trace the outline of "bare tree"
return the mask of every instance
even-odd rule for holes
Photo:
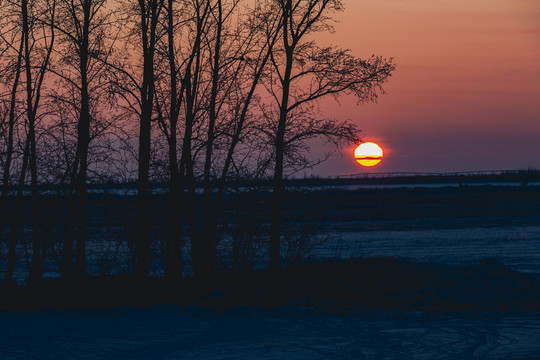
[[[221,103],[210,102],[210,118],[220,114],[217,110],[221,111],[222,123],[218,133],[226,134],[226,141],[223,147],[224,159],[222,164],[217,169],[216,181],[217,193],[214,203],[211,203],[212,191],[210,176],[210,169],[212,165],[212,159],[217,156],[212,150],[216,139],[209,129],[206,151],[204,181],[204,213],[205,219],[203,225],[208,267],[207,272],[212,273],[215,269],[215,261],[217,245],[217,227],[221,210],[226,181],[235,156],[238,156],[240,143],[254,140],[249,134],[254,132],[256,119],[253,115],[252,104],[265,72],[280,31],[280,12],[273,12],[267,1],[255,4],[254,8],[250,9],[251,15],[243,19],[245,25],[237,38],[236,46],[233,53],[229,53],[224,62],[225,66],[219,66],[218,62],[214,63],[213,84],[219,84],[225,89],[232,89],[223,92]],[[236,99],[223,109],[224,99]],[[222,74],[232,73],[236,76],[229,80]],[[241,61],[231,63],[233,67],[228,64],[231,58]],[[219,43],[216,38],[216,52]]]
[[[316,101],[324,97],[345,94],[352,94],[360,101],[375,101],[378,92],[382,90],[382,85],[394,69],[392,62],[378,57],[372,57],[366,60],[357,59],[347,51],[331,47],[318,47],[312,39],[313,33],[330,29],[329,14],[343,9],[341,0],[273,0],[277,10],[283,14],[282,19],[280,46],[276,48],[272,55],[273,76],[266,82],[267,88],[274,105],[263,109],[269,122],[267,131],[273,142],[275,161],[273,177],[273,196],[272,201],[269,258],[269,269],[274,270],[279,267],[279,259],[281,208],[284,190],[283,183],[285,155],[289,153],[296,156],[302,149],[297,147],[299,143],[313,137],[324,136],[335,141],[343,140],[350,141],[357,137],[357,131],[353,124],[318,120],[311,110]]]
[[[159,120],[166,138],[168,146],[169,190],[170,192],[167,215],[167,226],[165,246],[165,264],[164,268],[166,278],[178,278],[182,276],[182,258],[181,225],[179,219],[182,208],[182,194],[183,190],[180,183],[180,177],[178,165],[178,125],[184,87],[182,82],[179,89],[178,82],[180,70],[177,57],[178,46],[177,37],[177,31],[181,17],[179,16],[185,8],[177,9],[173,0],[167,0],[167,20],[166,24],[167,38],[167,46],[166,57],[168,61],[169,79],[169,109],[168,114],[169,126],[165,125],[165,121],[161,111],[159,113]],[[159,110],[159,100],[156,105]]]
[[[208,4],[206,15],[208,19],[201,18],[194,28],[202,30],[202,37],[193,64],[193,72],[186,71],[185,83],[191,85],[185,89],[185,124],[181,163],[181,173],[185,176],[187,187],[185,211],[189,223],[193,265],[196,276],[204,278],[212,276],[216,266],[218,228],[226,182],[240,143],[249,139],[248,135],[254,128],[251,104],[267,66],[280,27],[279,13],[271,12],[267,2],[261,0],[243,12],[238,1],[216,1]],[[195,194],[195,179],[202,182],[202,202]]]
[[[26,183],[28,170],[30,175],[32,231],[32,252],[29,279],[34,282],[41,279],[47,244],[43,244],[40,238],[40,221],[41,215],[40,196],[38,191],[37,144],[37,127],[40,116],[40,110],[42,90],[45,78],[50,66],[51,56],[55,41],[55,33],[53,27],[42,24],[38,19],[48,17],[54,22],[56,11],[56,0],[47,0],[31,2],[26,0],[16,2],[7,2],[6,6],[14,29],[20,28],[21,32],[22,52],[22,69],[21,76],[24,76],[21,85],[24,89],[25,94],[24,99],[25,137],[17,193],[14,208],[14,219],[11,225],[9,240],[10,254],[5,279],[10,282],[17,258],[15,252],[20,221],[20,213],[23,187]]]
[[[2,55],[5,55],[4,69],[0,75],[4,79],[9,82],[3,84],[9,91],[9,98],[8,102],[2,102],[5,107],[1,110],[7,110],[2,113],[8,116],[3,117],[2,125],[3,140],[5,140],[5,148],[3,152],[5,157],[2,158],[2,192],[0,200],[0,245],[8,212],[7,205],[7,196],[11,179],[11,170],[14,152],[14,145],[17,115],[17,98],[21,75],[22,70],[24,38],[19,27],[5,33],[2,30],[1,37],[3,42],[6,46],[2,48]],[[12,64],[8,63],[8,54],[13,54],[16,59]],[[9,23],[5,26],[8,30],[13,25]],[[19,47],[12,46],[17,43],[18,38]],[[9,250],[12,253],[16,250],[14,248]],[[12,79],[11,84],[8,79]],[[15,254],[10,254],[11,258]],[[4,30],[4,25],[1,29]]]
[[[150,223],[149,180],[151,137],[151,125],[154,108],[155,71],[155,62],[156,48],[162,34],[159,28],[164,11],[164,0],[137,0],[138,26],[142,55],[142,81],[139,86],[140,121],[139,126],[138,171],[138,220],[137,261],[136,276],[143,277],[148,276],[150,261]]]
[[[75,192],[70,192],[71,204],[69,214],[70,218],[67,234],[63,243],[61,271],[64,277],[71,278],[73,273],[73,251],[74,245],[73,228],[76,227],[76,275],[79,279],[84,276],[86,271],[86,186],[88,171],[88,156],[91,137],[91,123],[93,116],[91,109],[100,85],[100,77],[104,71],[104,61],[108,52],[105,46],[105,36],[109,19],[106,0],[80,0],[76,1],[58,0],[58,22],[47,24],[54,27],[59,34],[60,46],[58,50],[61,67],[54,72],[62,81],[67,99],[62,94],[57,97],[75,107],[74,112],[77,117],[76,137],[77,141],[74,160],[71,166],[70,182]],[[98,62],[97,57],[103,58]]]
[[[135,115],[138,119],[137,178],[137,209],[138,217],[137,226],[138,230],[136,243],[133,247],[135,259],[135,274],[139,277],[145,277],[149,274],[150,258],[151,231],[150,212],[150,176],[152,125],[155,111],[156,67],[156,57],[159,43],[166,34],[163,24],[163,19],[166,14],[165,0],[127,0],[118,4],[118,12],[125,16],[117,20],[123,40],[116,52],[116,59],[108,61],[103,61],[111,71],[110,83],[112,92],[117,96],[117,106],[127,113]]]
[[[182,276],[182,269],[181,214],[184,206],[183,191],[185,184],[185,164],[184,160],[179,160],[178,148],[180,143],[188,144],[187,149],[191,138],[190,132],[193,127],[188,125],[187,121],[183,122],[185,135],[182,143],[179,138],[182,133],[180,126],[182,122],[182,109],[186,103],[186,92],[193,89],[187,89],[188,85],[193,82],[192,75],[193,68],[200,69],[201,54],[201,40],[207,25],[206,21],[209,10],[209,2],[205,1],[180,2],[171,0],[167,0],[164,27],[166,31],[166,36],[160,46],[160,52],[164,55],[162,61],[162,81],[157,84],[155,92],[158,125],[167,142],[169,195],[167,210],[164,266],[165,276],[171,280]],[[183,114],[189,113],[191,108],[187,108]],[[185,159],[185,155],[181,155],[180,159]]]

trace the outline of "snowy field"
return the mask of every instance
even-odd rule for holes
[[[473,317],[462,315],[432,318],[424,314],[384,314],[378,313],[341,315],[318,313],[303,309],[286,309],[273,311],[242,309],[220,313],[198,308],[184,309],[166,307],[134,310],[15,314],[0,313],[0,360],[19,359],[213,359],[397,359],[538,359],[540,354],[540,313]]]
[[[349,253],[355,253],[362,256],[396,256],[428,262],[467,266],[478,264],[481,259],[488,258],[496,259],[514,270],[534,275],[540,278],[540,226],[516,225],[485,228],[435,229],[392,231],[347,232],[333,233],[334,243],[330,242],[316,250],[318,257],[323,258],[332,254],[334,248],[339,247],[336,241],[344,247],[343,256]]]
[[[540,359],[540,312],[436,315],[423,313],[390,314],[384,313],[331,314],[292,308],[274,310],[240,309],[219,313],[199,308],[179,308],[168,306],[160,308],[57,312],[17,313],[0,313],[0,360],[23,359],[352,359]],[[505,216],[441,216],[370,218],[359,215],[342,222],[334,221],[322,224],[326,241],[313,249],[312,256],[316,259],[356,256],[386,255],[456,265],[474,265],[484,258],[495,258],[515,270],[540,277],[540,214],[518,215],[509,209]],[[103,232],[104,242],[89,241],[89,270],[96,274],[116,268],[122,271],[129,268],[129,253],[125,243],[125,228],[112,223],[106,227],[95,227],[90,231]],[[51,266],[49,276],[57,276],[55,266]],[[106,262],[109,257],[117,258],[115,263]]]
[[[512,269],[524,273],[528,273],[540,278],[540,226],[509,223],[503,217],[497,226],[446,228],[412,227],[401,230],[385,230],[383,221],[374,228],[362,231],[351,226],[351,230],[344,230],[324,232],[314,240],[322,242],[313,247],[307,257],[309,259],[322,260],[340,258],[382,256],[395,256],[418,261],[467,266],[478,264],[482,259],[490,258],[496,259]],[[88,246],[88,270],[92,275],[131,272],[129,251],[124,241],[100,242],[90,240]],[[191,274],[191,266],[190,249],[186,247],[184,251],[185,274]],[[257,252],[260,257],[256,268],[266,266],[267,249],[263,246]],[[57,265],[50,259],[46,277],[57,277],[59,274]],[[20,282],[24,282],[25,262],[22,257],[18,267]],[[161,264],[156,261],[154,275],[161,276]]]

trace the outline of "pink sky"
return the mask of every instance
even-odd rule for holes
[[[366,141],[376,141],[385,149],[385,158],[381,164],[369,170],[356,165],[351,148],[341,157],[337,155],[313,171],[318,174],[329,175],[360,172],[415,171],[455,171],[501,169],[540,168],[540,2],[536,0],[345,0],[345,13],[338,14],[334,34],[322,39],[350,49],[357,56],[366,57],[372,54],[395,58],[397,70],[386,86],[387,94],[381,97],[378,103],[357,106],[353,100],[343,99],[341,106],[326,102],[321,104],[322,113],[343,119],[350,118],[363,130]]]

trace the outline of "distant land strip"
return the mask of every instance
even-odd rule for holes
[[[336,178],[376,178],[399,177],[437,177],[480,176],[487,176],[520,175],[536,175],[540,176],[540,169],[528,169],[526,170],[484,170],[468,171],[446,172],[376,172],[378,173],[370,172],[368,173],[364,172],[354,173],[338,174]]]
[[[483,183],[518,183],[523,186],[534,185],[540,185],[540,169],[528,169],[526,170],[491,170],[448,172],[391,172],[338,174],[332,177],[313,176],[299,177],[291,177],[284,179],[285,186],[340,186],[345,185],[408,184],[439,184],[444,183],[464,185]],[[88,182],[88,190],[122,189],[131,193],[137,189],[136,180],[126,180],[128,181]],[[269,178],[257,179],[247,179],[226,180],[227,187],[247,187],[251,188],[260,187],[264,189],[270,187],[273,181]],[[39,191],[51,192],[66,191],[69,186],[52,186],[48,184],[39,184]],[[160,181],[153,181],[149,184],[153,190],[166,191],[169,183]],[[18,188],[14,185],[9,188],[9,195],[13,195]],[[202,182],[196,182],[195,187],[202,188]],[[23,190],[30,190],[30,185],[23,186]]]

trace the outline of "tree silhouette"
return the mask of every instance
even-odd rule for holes
[[[336,97],[343,94],[351,94],[361,101],[375,100],[378,92],[382,90],[382,85],[394,69],[392,62],[378,57],[372,57],[366,60],[357,59],[347,51],[331,47],[320,48],[311,38],[314,33],[329,29],[329,14],[343,9],[341,0],[275,0],[276,11],[282,12],[280,47],[273,52],[272,63],[274,72],[267,84],[267,88],[274,102],[274,108],[267,108],[265,117],[270,120],[269,129],[273,142],[275,157],[269,255],[269,268],[274,271],[279,265],[279,257],[281,206],[284,191],[283,184],[285,157],[287,153],[298,154],[298,147],[293,146],[300,141],[319,136],[350,141],[356,139],[356,129],[352,124],[327,121],[320,121],[308,111],[318,99],[330,96]]]
[[[5,67],[1,75],[2,79],[8,80],[4,85],[9,90],[9,102],[3,102],[2,113],[2,138],[5,142],[5,158],[2,158],[2,193],[0,196],[0,234],[2,234],[7,222],[8,207],[7,200],[7,196],[11,180],[12,163],[15,149],[15,138],[16,124],[18,116],[17,111],[17,103],[18,89],[20,85],[23,61],[23,57],[24,37],[20,28],[7,33],[2,33],[2,39],[5,46],[2,53],[7,59],[9,54],[14,56],[17,60],[4,63]],[[15,258],[15,242],[10,243],[9,258]],[[0,243],[1,245],[2,236],[0,236]],[[17,38],[19,44],[17,48]],[[11,82],[7,79],[12,79]],[[12,260],[12,267],[14,263]]]
[[[69,213],[70,220],[63,244],[61,269],[62,275],[68,279],[72,277],[73,269],[74,228],[76,228],[76,278],[85,277],[86,269],[86,188],[88,168],[88,156],[91,137],[91,108],[93,100],[97,95],[99,87],[95,84],[99,82],[103,67],[96,57],[104,57],[105,52],[105,35],[108,18],[106,11],[106,0],[82,0],[77,2],[62,0],[58,0],[58,20],[47,25],[54,27],[58,34],[60,46],[58,48],[60,69],[53,71],[64,83],[68,93],[69,99],[60,99],[75,108],[74,113],[78,115],[76,134],[77,141],[74,162],[71,166],[70,187],[75,192],[70,192],[70,205],[73,209]]]
[[[11,281],[17,258],[16,247],[21,217],[20,213],[24,187],[26,183],[28,175],[30,179],[32,235],[32,252],[29,276],[29,281],[39,281],[42,276],[44,259],[48,245],[42,242],[40,236],[40,224],[42,220],[40,197],[38,189],[38,174],[37,127],[42,115],[41,108],[42,90],[46,76],[49,70],[55,39],[54,28],[43,23],[43,18],[49,18],[54,21],[56,13],[56,1],[33,1],[23,0],[19,2],[6,2],[5,10],[11,24],[16,24],[12,29],[20,32],[20,42],[19,52],[22,56],[22,64],[17,59],[16,73],[20,71],[21,81],[21,86],[24,90],[24,120],[25,136],[23,148],[17,192],[13,210],[14,214],[10,227],[8,264],[4,280]],[[17,91],[14,86],[13,91]],[[22,65],[22,69],[18,67]]]
[[[101,241],[90,224],[92,214],[85,209],[93,204],[86,186],[97,178],[124,184],[125,188],[136,184],[136,218],[121,237],[130,251],[133,271],[138,278],[148,277],[153,259],[161,259],[165,278],[178,280],[183,274],[184,245],[190,245],[194,277],[208,279],[220,269],[219,260],[231,253],[238,268],[241,250],[252,255],[250,244],[240,244],[243,225],[259,249],[263,249],[263,231],[254,233],[255,224],[233,224],[247,210],[233,208],[246,203],[243,199],[228,200],[228,193],[264,194],[260,180],[269,175],[273,177],[270,216],[269,268],[278,268],[281,230],[281,205],[284,197],[283,178],[298,170],[315,164],[306,157],[311,139],[322,138],[338,146],[357,139],[360,131],[351,122],[320,118],[317,101],[345,94],[355,96],[359,102],[375,100],[394,69],[393,61],[374,56],[364,61],[337,47],[320,47],[313,39],[318,32],[330,30],[331,14],[342,9],[340,0],[259,0],[254,2],[238,0],[124,0],[112,3],[105,0],[7,1],[9,14],[2,22],[0,54],[2,64],[9,64],[2,71],[2,190],[0,205],[3,216],[11,210],[6,280],[12,278],[21,246],[25,252],[30,278],[40,280],[45,260],[57,263],[65,279],[86,277],[87,241]],[[42,203],[49,207],[51,199],[41,196],[37,185],[54,186],[57,190],[49,216],[40,212]],[[150,192],[151,182],[167,182],[168,194],[164,200]],[[132,220],[131,201],[126,200],[123,217]],[[236,226],[236,240],[220,240]],[[268,216],[266,204],[252,219]],[[17,194],[11,199],[7,191],[17,182]],[[31,232],[26,218],[18,215],[29,208]],[[124,169],[137,169],[137,176],[129,175]],[[32,250],[25,244],[32,236]],[[30,197],[22,195],[29,185]]]

